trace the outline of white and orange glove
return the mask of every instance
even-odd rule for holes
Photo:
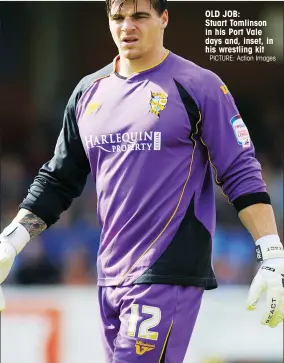
[[[266,292],[266,310],[261,320],[261,324],[274,328],[284,320],[284,251],[282,243],[281,243],[278,235],[271,235],[260,238],[256,242],[256,247],[257,261],[261,262],[261,265],[251,285],[247,303],[248,310],[254,310],[263,292]]]
[[[0,285],[6,279],[11,269],[14,262],[16,256],[24,247],[30,239],[30,236],[28,232],[21,224],[16,222],[12,222],[8,227],[6,227],[0,235]],[[2,291],[0,286],[0,312],[5,308],[5,303]]]

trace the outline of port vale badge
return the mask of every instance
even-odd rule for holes
[[[162,92],[151,92],[150,107],[150,112],[158,116],[158,117],[160,116],[160,112],[165,109],[168,99],[168,97],[166,93]]]

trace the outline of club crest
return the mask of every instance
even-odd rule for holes
[[[150,112],[158,116],[158,117],[160,116],[160,112],[164,109],[167,103],[168,97],[166,93],[162,92],[151,92],[150,107]]]

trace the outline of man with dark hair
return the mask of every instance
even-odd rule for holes
[[[166,9],[167,11],[167,0],[148,0],[151,8],[151,5],[156,11],[159,16],[161,16]],[[106,0],[106,6],[107,14],[109,15],[111,11],[112,7],[112,5],[116,2],[113,0]],[[117,9],[117,10],[121,10],[122,7],[125,2],[125,0],[117,1],[118,8]],[[137,11],[138,0],[133,0],[134,10]]]
[[[278,235],[274,215],[249,134],[230,93],[217,75],[165,49],[163,45],[164,30],[169,22],[165,1],[133,0],[107,2],[110,30],[119,54],[110,65],[82,79],[72,94],[65,111],[63,125],[55,150],[54,157],[41,168],[14,220],[1,234],[0,255],[1,283],[6,277],[16,256],[30,239],[57,221],[61,213],[69,207],[73,199],[81,194],[88,174],[92,173],[96,185],[98,204],[98,216],[102,230],[97,262],[100,310],[103,329],[104,344],[108,363],[179,363],[183,362],[199,310],[204,289],[215,289],[217,285],[211,264],[212,240],[215,228],[215,209],[213,168],[218,183],[255,241],[258,261],[262,264],[251,286],[247,308],[254,309],[262,291],[267,290],[267,310],[261,322],[273,328],[283,321],[284,290],[282,283],[284,271],[284,251]]]

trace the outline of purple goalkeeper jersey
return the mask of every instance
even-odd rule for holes
[[[61,191],[65,204],[63,209],[68,207],[66,186],[73,191],[72,197],[79,195],[82,188],[76,188],[75,183],[84,185],[86,175],[91,172],[97,192],[97,213],[102,230],[97,260],[98,276],[98,286],[126,285],[144,283],[154,283],[202,286],[208,290],[217,286],[212,266],[212,241],[215,229],[214,181],[220,184],[229,201],[236,206],[247,195],[255,200],[266,193],[265,185],[262,179],[260,165],[254,155],[254,148],[247,128],[228,89],[216,74],[168,51],[165,58],[158,65],[125,78],[115,72],[115,62],[98,72],[84,78],[76,88],[66,108],[64,126],[58,141],[54,158],[42,168],[36,183],[37,187],[45,185],[56,179],[60,179]],[[32,210],[40,215],[39,201],[43,194],[33,192],[29,199],[35,198]],[[49,182],[41,182],[42,174]],[[53,209],[58,208],[54,201]]]
[[[247,129],[231,96],[222,82],[216,75],[172,53],[168,53],[165,59],[155,67],[135,74],[126,79],[120,76],[113,71],[95,81],[85,90],[77,104],[76,117],[83,145],[89,160],[97,191],[97,211],[102,230],[98,258],[98,285],[131,284],[150,269],[174,241],[189,208],[193,209],[187,223],[196,218],[208,233],[208,243],[215,232],[215,208],[212,173],[210,159],[217,170],[217,178],[222,182],[224,192],[231,202],[243,194],[266,190],[261,177],[260,166],[254,157],[254,152]],[[191,254],[203,244],[204,232],[199,234],[200,225],[194,233],[185,231],[181,237],[191,248],[179,249],[178,254],[187,254],[186,259],[191,262]],[[188,279],[198,279],[199,276],[182,275],[174,277],[188,284]],[[163,282],[167,277],[167,265],[163,274],[156,277]],[[215,283],[213,275],[209,273],[207,284]],[[167,258],[169,273],[171,269],[170,263],[178,263]],[[211,246],[205,246],[204,255]]]

